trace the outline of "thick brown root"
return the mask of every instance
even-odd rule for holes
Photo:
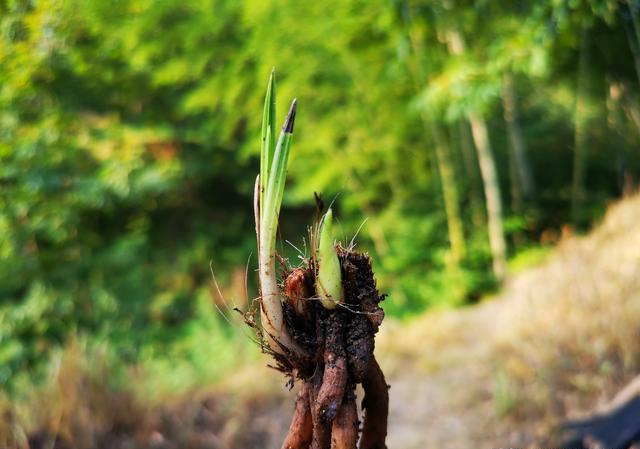
[[[373,357],[366,375],[362,383],[365,394],[362,403],[362,407],[364,411],[364,418],[363,431],[359,449],[386,449],[386,444],[388,409],[389,403],[388,386],[381,369],[374,356]]]
[[[344,342],[344,315],[338,312],[330,314],[326,321],[324,359],[324,373],[316,404],[316,413],[321,421],[327,423],[331,423],[335,418],[344,396],[348,376],[346,354]]]
[[[341,406],[333,423],[331,441],[331,449],[356,449],[358,436],[358,423],[357,408],[354,394],[348,394]]]
[[[345,357],[341,357],[326,362],[322,386],[318,394],[316,405],[316,412],[320,420],[326,423],[330,423],[335,419],[340,405],[343,399],[347,376],[347,365]]]
[[[312,441],[313,425],[310,404],[309,391],[311,387],[307,382],[303,382],[299,391],[291,424],[286,438],[281,449],[308,449]]]
[[[313,426],[311,449],[330,449],[331,424],[321,420],[317,411],[317,407],[314,406],[317,402],[319,392],[322,386],[323,378],[323,371],[319,368],[313,376],[310,382],[309,395],[310,406]]]

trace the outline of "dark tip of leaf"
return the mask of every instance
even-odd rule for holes
[[[294,128],[294,124],[296,112],[297,104],[297,99],[294,99],[292,103],[284,124],[283,127],[283,131],[286,133],[292,133]]]

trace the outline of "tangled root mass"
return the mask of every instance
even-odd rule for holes
[[[286,275],[283,287],[286,299],[283,305],[285,321],[293,338],[309,355],[306,359],[286,357],[277,359],[278,368],[294,378],[298,378],[301,384],[290,429],[282,449],[355,449],[360,439],[360,449],[385,449],[388,407],[388,387],[374,355],[374,337],[384,317],[384,313],[379,304],[384,298],[377,290],[369,256],[338,247],[338,256],[341,263],[344,297],[342,303],[332,310],[325,309],[315,298],[315,271],[313,266],[295,269]],[[364,391],[362,406],[364,413],[362,427],[357,415],[355,384],[362,384]]]

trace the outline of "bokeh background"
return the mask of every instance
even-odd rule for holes
[[[279,121],[294,96],[299,106],[281,222],[280,252],[294,265],[308,252],[305,236],[314,216],[314,191],[335,204],[342,240],[372,254],[380,290],[386,293],[387,330],[380,336],[379,357],[399,387],[392,390],[391,447],[473,447],[473,442],[528,444],[548,439],[554,425],[573,413],[589,413],[638,372],[638,279],[640,203],[634,195],[640,174],[640,3],[636,0],[555,0],[543,2],[480,0],[298,0],[0,0],[0,409],[4,410],[0,434],[1,447],[210,447],[221,448],[276,447],[291,409],[281,378],[261,368],[266,362],[233,306],[245,311],[257,294],[252,192],[259,163],[259,131],[266,80],[276,67]],[[453,383],[468,385],[462,399]],[[609,205],[627,198],[603,219]]]

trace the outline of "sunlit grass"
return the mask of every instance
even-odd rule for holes
[[[536,247],[531,247],[518,251],[518,253],[508,261],[508,265],[510,274],[514,275],[533,267],[544,263],[553,252],[553,246],[534,246]]]

